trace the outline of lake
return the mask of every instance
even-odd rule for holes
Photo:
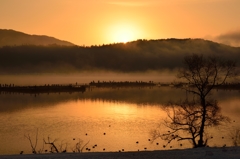
[[[82,145],[88,143],[83,152],[89,151],[93,152],[114,151],[137,151],[170,149],[171,145],[172,149],[191,148],[189,141],[181,142],[174,142],[165,148],[162,147],[167,143],[159,139],[151,142],[151,131],[159,128],[160,123],[166,118],[166,114],[163,110],[164,105],[170,101],[178,101],[185,98],[189,95],[183,90],[171,87],[146,87],[144,88],[92,88],[83,93],[70,93],[30,94],[8,93],[1,92],[0,97],[0,154],[19,154],[21,150],[25,153],[31,153],[31,147],[29,141],[25,136],[30,136],[33,143],[35,142],[37,131],[38,133],[38,142],[36,150],[43,149],[43,154],[45,149],[49,150],[49,146],[43,144],[43,139],[52,141],[60,148],[62,145],[62,151],[66,146],[68,152],[72,152],[80,138]],[[224,146],[222,145],[232,146],[233,140],[231,134],[235,129],[240,128],[240,92],[227,90],[214,90],[212,96],[218,100],[223,115],[230,117],[233,122],[214,128],[207,129],[208,134],[214,137],[209,142],[209,146]],[[162,126],[160,130],[165,130]]]

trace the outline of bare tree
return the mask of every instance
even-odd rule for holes
[[[78,141],[72,149],[73,153],[74,152],[82,153],[84,149],[88,144],[90,141],[89,141],[84,144],[83,145],[83,140],[79,139],[78,140]]]
[[[68,144],[66,141],[65,144],[62,140],[61,143],[59,146],[59,151],[63,153],[66,153],[67,152]]]
[[[38,141],[38,131],[37,131],[35,139],[35,140],[34,144],[31,138],[30,134],[28,134],[26,135],[25,133],[24,137],[28,139],[30,143],[30,145],[32,149],[32,153],[35,154],[37,153],[36,148]]]
[[[205,134],[205,128],[219,125],[223,122],[230,120],[228,118],[221,115],[219,107],[216,100],[211,100],[209,96],[212,89],[216,87],[225,83],[228,78],[235,76],[235,62],[231,61],[222,61],[215,57],[211,57],[205,58],[201,55],[194,54],[185,57],[184,62],[185,67],[179,71],[178,77],[186,83],[182,85],[182,88],[196,96],[198,98],[191,101],[186,99],[184,102],[175,103],[171,103],[167,106],[165,110],[168,116],[168,119],[164,121],[164,125],[168,127],[171,131],[161,134],[157,133],[156,131],[151,134],[155,140],[158,136],[159,137],[164,140],[168,141],[168,143],[176,139],[179,141],[182,140],[190,140],[194,147],[202,147],[206,146],[208,139]]]
[[[194,100],[190,101],[189,100],[185,100],[185,101],[177,103],[178,104],[173,103],[169,103],[164,109],[167,114],[168,118],[162,123],[170,130],[165,133],[161,134],[155,130],[152,134],[153,139],[155,139],[159,137],[164,140],[168,141],[168,144],[172,142],[174,140],[180,141],[184,140],[188,140],[192,143],[193,147],[202,147],[207,145],[208,138],[209,137],[205,135],[203,139],[203,144],[199,146],[199,140],[201,135],[204,136],[205,132],[201,132],[203,114],[203,110],[201,105],[195,101]],[[206,102],[206,116],[204,124],[204,127],[211,127],[219,125],[223,122],[228,121],[230,120],[225,116],[221,115],[219,106],[218,106],[216,101]]]
[[[37,151],[36,149],[37,149],[39,143],[38,136],[38,128],[36,132],[35,138],[32,138],[30,134],[25,134],[24,137],[29,141],[32,151],[32,153],[36,154],[39,153],[39,154],[43,152],[44,148],[44,144],[49,145],[50,150],[48,151],[46,148],[45,152],[56,153],[66,153],[68,148],[69,143],[61,141],[61,143],[59,144],[57,144],[57,139],[51,139],[49,135],[46,140],[44,137],[42,141],[42,148]],[[79,153],[83,152],[83,149],[87,146],[90,141],[84,144],[83,140],[81,140],[80,137],[78,141],[72,149],[73,152],[77,152]],[[22,151],[19,153],[21,154],[24,152]],[[74,139],[75,141],[75,138]]]
[[[59,153],[59,151],[55,144],[56,140],[55,138],[52,142],[51,140],[49,136],[48,135],[47,141],[44,139],[43,138],[44,143],[50,145],[50,150],[51,148],[50,152],[52,153],[56,153],[54,152]]]
[[[37,129],[35,138],[35,142],[33,141],[30,135],[31,134],[25,134],[24,137],[27,138],[30,144],[32,151],[33,154],[41,153],[42,152],[44,148],[44,143],[41,150],[40,148],[37,152],[36,148],[38,144],[38,129]]]

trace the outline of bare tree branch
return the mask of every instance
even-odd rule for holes
[[[33,143],[31,138],[29,134],[26,135],[26,134],[23,136],[29,140],[32,151],[32,153],[36,154],[37,153],[36,149],[38,142],[38,128],[36,134],[35,139],[35,143]]]
[[[53,152],[59,153],[59,151],[57,147],[56,148],[54,141],[55,143],[56,139],[52,141],[51,140],[49,136],[48,135],[48,140],[47,141],[44,139],[43,139],[45,144],[49,144],[51,149],[52,150],[49,152],[55,153]]]

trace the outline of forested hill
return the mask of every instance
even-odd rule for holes
[[[67,46],[71,46],[75,45],[71,43],[66,41],[60,40],[52,37],[41,35],[43,36],[37,35],[31,35],[16,31],[12,30],[2,29],[0,29],[0,47],[5,46],[11,46],[28,45],[62,45]]]
[[[239,65],[240,61],[240,48],[220,44],[200,39],[166,39],[164,40],[140,40],[127,43],[126,44],[122,43],[98,46],[85,47],[75,46],[68,47],[64,46],[36,46],[32,45],[12,46],[5,46],[0,48],[0,74],[6,74],[39,73],[66,73],[86,71],[95,71],[102,70],[122,72],[143,72],[151,70],[159,71],[164,70],[174,70],[182,66],[182,62],[185,55],[194,53],[206,55],[214,55],[226,59],[236,60]]]

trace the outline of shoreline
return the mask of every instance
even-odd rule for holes
[[[89,159],[93,158],[104,159],[116,158],[121,159],[135,159],[139,158],[146,159],[150,158],[152,159],[165,158],[172,159],[179,158],[183,159],[188,158],[196,158],[229,159],[235,159],[240,158],[240,147],[206,147],[202,148],[182,149],[167,150],[145,151],[123,152],[97,152],[75,153],[69,153],[47,154],[33,154],[11,155],[0,155],[1,159],[34,159],[43,159],[47,158],[56,159],[66,159],[68,158],[75,159],[79,158],[84,159]]]
[[[52,85],[34,86],[10,86],[1,86],[0,84],[0,92],[18,93],[33,94],[48,93],[52,93],[69,92],[82,92],[82,93],[86,91],[86,86],[84,85],[75,85],[69,84],[71,85]]]

